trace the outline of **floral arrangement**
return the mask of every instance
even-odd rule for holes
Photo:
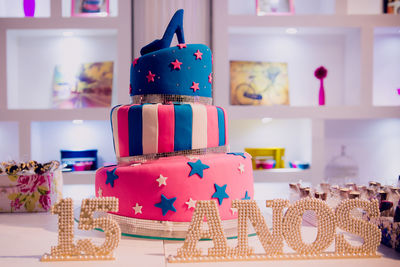
[[[58,168],[60,164],[56,161],[43,164],[38,163],[35,161],[31,161],[27,163],[3,162],[0,165],[0,212],[19,212],[48,211],[52,205],[56,200],[61,192],[61,172]]]
[[[316,78],[321,80],[322,79],[326,78],[327,74],[327,69],[322,66],[318,67],[315,71],[314,74]]]

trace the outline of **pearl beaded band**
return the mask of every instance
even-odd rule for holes
[[[216,147],[205,148],[197,149],[185,150],[163,153],[156,153],[136,156],[124,157],[117,157],[118,164],[124,164],[136,162],[145,162],[149,160],[152,160],[164,157],[181,156],[198,155],[202,155],[214,153],[225,153],[229,152],[229,150],[228,146],[220,146]]]
[[[152,237],[182,239],[186,237],[190,222],[182,222],[162,221],[148,220],[133,218],[111,214],[107,214],[107,216],[118,223],[121,229],[121,232],[125,234]],[[237,235],[237,218],[232,220],[226,220],[221,222],[223,226],[226,237],[233,237]],[[202,226],[205,230],[209,229],[206,221]]]
[[[195,96],[177,95],[155,94],[146,94],[144,95],[135,95],[131,96],[132,102],[132,104],[158,103],[166,104],[171,103],[199,103],[207,105],[211,105],[212,103],[212,98],[208,97]]]

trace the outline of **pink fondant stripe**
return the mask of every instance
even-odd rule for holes
[[[160,105],[158,108],[158,118],[159,130],[158,149],[158,153],[170,152],[174,151],[174,132],[175,126],[174,105]]]
[[[124,105],[119,108],[117,112],[118,113],[117,117],[118,123],[118,137],[119,149],[120,157],[125,157],[129,156],[129,139],[128,118],[128,113],[130,106],[131,105]]]
[[[229,144],[228,137],[228,119],[226,110],[222,108],[223,112],[224,112],[225,124],[225,145],[228,145]]]
[[[207,147],[217,147],[219,143],[219,139],[218,132],[219,134],[218,127],[218,117],[217,110],[215,106],[208,106],[206,107],[207,111]]]
[[[114,145],[116,156],[117,158],[120,157],[119,141],[118,132],[118,109],[121,107],[115,107],[112,111],[111,120],[112,118],[112,131],[113,135]]]
[[[143,105],[142,117],[143,119],[142,130],[143,128],[142,134],[143,154],[158,153],[158,108],[161,104],[150,104],[148,105]]]
[[[193,116],[192,129],[192,149],[205,148],[207,147],[207,110],[205,105],[199,104],[191,104]]]

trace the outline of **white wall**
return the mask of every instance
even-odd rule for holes
[[[400,87],[400,28],[392,29],[398,33],[394,34],[376,34],[374,42],[374,59],[373,100],[373,104],[377,106],[400,106],[400,96],[397,91]]]
[[[369,181],[374,180],[387,184],[392,184],[396,182],[400,174],[400,119],[383,119],[379,120],[330,120],[326,121],[325,126],[326,139],[325,144],[326,152],[326,164],[335,156],[339,155],[341,145],[347,146],[347,155],[353,158],[357,163],[359,167],[360,184],[365,184]]]
[[[18,136],[19,130],[18,123],[16,122],[0,122],[0,162],[3,161],[13,160],[18,161],[20,160],[19,153],[19,134]],[[28,160],[28,158],[26,159],[20,159],[23,160]]]
[[[347,13],[350,14],[381,14],[382,12],[382,0],[347,0]]]
[[[342,34],[323,35],[301,34],[302,29],[300,27],[299,34],[295,35],[281,34],[282,35],[266,34],[230,34],[229,47],[229,60],[241,60],[275,62],[288,62],[290,106],[317,106],[318,102],[319,80],[314,77],[314,72],[316,68],[322,65],[326,67],[328,71],[327,77],[324,81],[326,100],[326,105],[333,106],[345,105],[345,90],[357,91],[360,88],[345,88],[346,82],[345,64],[349,59],[345,58],[346,48],[346,35]],[[356,57],[358,54],[347,54],[348,57]],[[354,64],[357,64],[357,60],[353,60]],[[245,54],[243,48],[247,48]]]
[[[76,36],[70,37],[64,37],[61,30],[14,30],[7,33],[8,39],[7,49],[10,51],[7,63],[8,90],[9,94],[9,98],[8,107],[12,109],[42,109],[51,108],[52,85],[55,65],[59,64],[75,64],[106,61],[114,61],[114,66],[116,66],[117,53],[116,34],[116,30],[106,30],[74,31]],[[113,88],[115,88],[118,75],[114,70]],[[116,90],[113,90],[113,100],[116,100]]]
[[[244,151],[244,148],[249,147],[253,148],[272,147],[285,147],[285,163],[286,167],[289,167],[288,162],[290,161],[299,160],[306,161],[311,163],[311,151],[312,147],[311,138],[311,120],[307,119],[274,119],[264,124],[261,119],[259,120],[253,119],[255,120],[229,120],[229,140],[231,151]]]
[[[170,20],[174,13],[179,9],[184,9],[184,24],[185,42],[189,44],[203,44],[210,45],[210,27],[211,23],[210,10],[210,0],[205,0],[134,0],[134,58],[139,57],[141,48],[156,39],[161,39]],[[171,46],[177,43],[175,36]]]
[[[32,158],[39,161],[60,160],[60,150],[75,150],[98,149],[98,163],[99,167],[106,162],[116,162],[114,150],[110,121],[84,121],[83,124],[75,124],[70,121],[48,121],[46,122],[33,122],[31,126],[32,130],[31,140],[32,144]]]
[[[294,4],[294,8],[295,14],[333,14],[335,11],[335,0],[293,0]],[[228,7],[229,8],[228,13],[233,15],[256,14],[256,0],[229,0]]]

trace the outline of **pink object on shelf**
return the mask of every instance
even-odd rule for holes
[[[275,162],[276,164],[275,160],[268,160],[264,162],[261,165],[263,169],[271,169],[275,167]]]
[[[323,79],[326,78],[327,74],[327,69],[322,66],[321,66],[317,68],[314,73],[315,77],[320,80],[319,98],[319,105],[325,105],[325,93],[324,88]]]
[[[320,83],[319,96],[319,105],[325,105],[325,94],[324,90],[323,79],[320,79]]]
[[[86,164],[84,162],[80,162],[75,164],[74,165],[74,171],[82,171],[86,170]]]
[[[35,0],[24,0],[23,3],[25,17],[34,17],[35,9]]]

